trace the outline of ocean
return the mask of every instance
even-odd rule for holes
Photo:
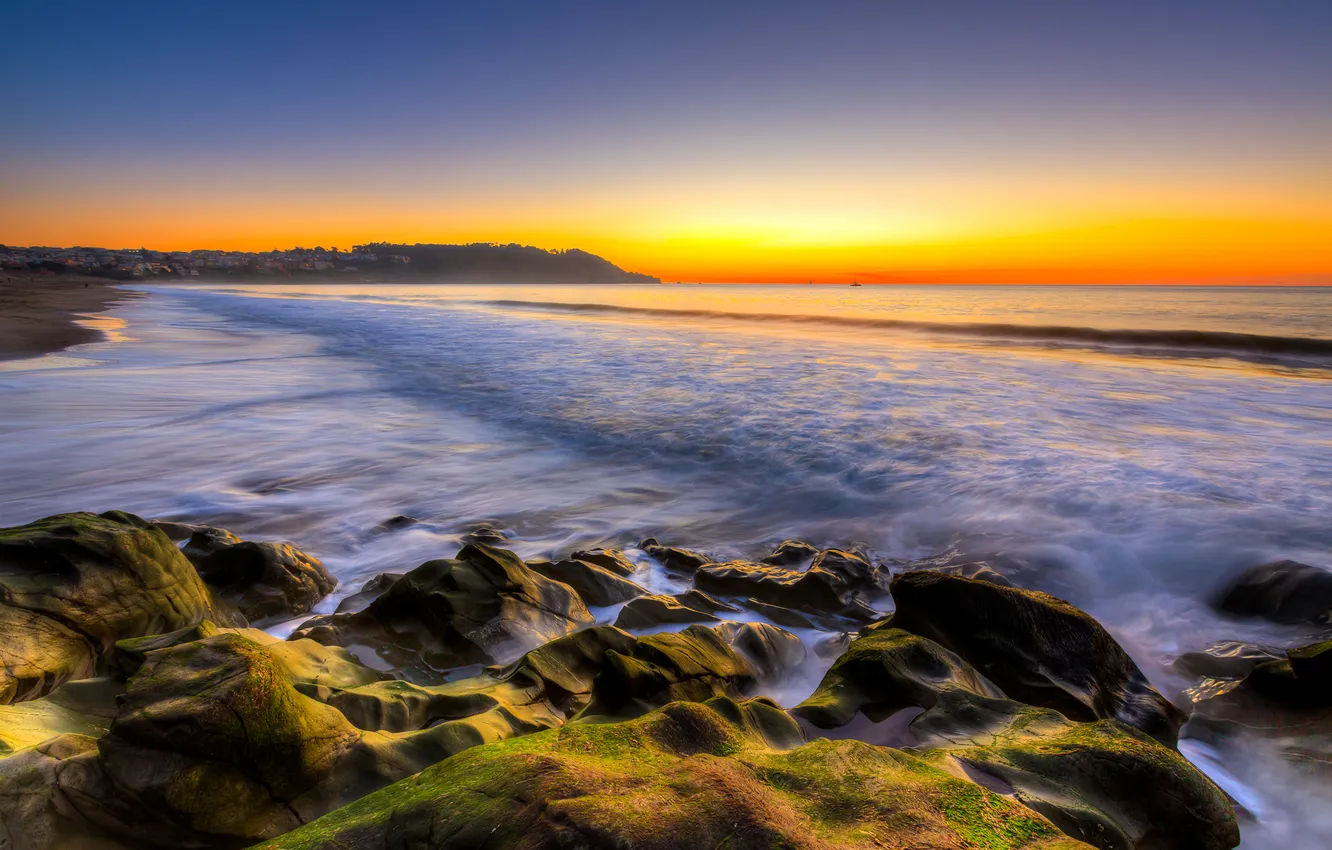
[[[322,559],[343,584],[317,610],[326,612],[378,572],[406,570],[429,558],[452,555],[463,533],[479,522],[503,528],[522,557],[555,555],[595,545],[631,546],[644,536],[726,557],[757,557],[786,536],[866,551],[878,559],[915,559],[951,549],[1002,552],[1028,565],[1020,583],[1060,595],[1100,618],[1165,694],[1187,686],[1167,665],[1180,654],[1229,638],[1291,645],[1308,632],[1218,617],[1208,602],[1244,566],[1284,558],[1332,567],[1332,288],[692,285],[616,286],[298,285],[139,286],[150,294],[95,320],[111,339],[45,358],[0,365],[0,525],[14,525],[59,511],[124,509],[147,516],[218,524],[250,538],[288,538]],[[1255,816],[1244,825],[1245,847],[1332,847],[1332,812],[1295,770],[1257,744],[1221,752],[1191,741],[1184,749]],[[399,513],[422,521],[392,534],[375,527]],[[644,582],[651,590],[681,590],[675,578],[657,573]]]

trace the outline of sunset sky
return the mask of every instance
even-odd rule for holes
[[[359,243],[500,241],[585,249],[666,280],[1042,282],[1332,282],[1332,2],[1172,2],[578,3],[270,3],[7,3],[1,15],[0,243],[246,249]]]

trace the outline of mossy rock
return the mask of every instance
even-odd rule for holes
[[[1067,834],[1104,850],[1228,850],[1239,844],[1240,836],[1233,808],[1226,794],[1176,751],[1135,728],[1110,719],[1078,724],[1049,709],[1036,709],[1007,700],[995,700],[953,692],[911,723],[914,732],[933,739],[913,749],[930,761],[1019,801],[1045,816]]]
[[[569,586],[549,579],[530,569],[511,552],[480,544],[468,544],[452,559],[428,561],[400,578],[362,611],[313,618],[294,633],[293,639],[308,638],[325,645],[369,647],[411,681],[434,685],[445,680],[444,671],[461,666],[512,661],[528,650],[595,622],[582,601]]]
[[[113,645],[119,639],[162,633],[193,625],[205,618],[233,622],[224,612],[215,609],[213,597],[192,566],[164,533],[138,517],[118,511],[101,514],[79,513],[56,515],[21,527],[0,529],[0,705],[40,697],[64,681],[106,673]]]
[[[1002,850],[1086,847],[1065,837],[1045,818],[1014,802],[902,752],[851,741],[822,740],[804,745],[798,726],[770,701],[716,699],[703,703],[673,703],[636,720],[617,724],[576,725],[470,750],[295,831],[258,846],[268,850],[307,850],[379,846],[473,848],[620,848],[638,850],[677,848],[873,848],[894,847]]]
[[[123,681],[109,676],[65,682],[45,696],[37,699],[0,707],[0,759],[29,748],[61,735],[74,734],[95,738],[105,734],[117,712],[116,698],[126,690]]]
[[[1186,715],[1153,687],[1127,653],[1094,618],[1072,605],[1049,594],[929,571],[912,571],[895,577],[890,588],[897,606],[890,625],[929,638],[969,663],[1013,700],[1055,710],[1074,720],[1115,719],[1143,730],[1172,747]]]
[[[688,623],[717,623],[716,608],[702,603],[686,594],[676,596],[664,595],[648,595],[635,598],[620,610],[615,623],[619,629],[654,629],[673,624]]]
[[[1106,850],[1164,847],[1223,850],[1239,839],[1227,797],[1178,753],[1136,729],[1115,721],[1075,722],[1056,711],[1024,705],[1004,697],[1001,691],[961,657],[927,638],[891,627],[867,632],[855,640],[830,669],[812,696],[791,711],[813,733],[849,736],[908,749],[942,767],[1019,800],[1049,818],[1071,836]]]
[[[700,567],[715,560],[707,555],[692,550],[662,545],[654,538],[645,538],[638,547],[668,570],[674,572],[686,575],[691,575]]]

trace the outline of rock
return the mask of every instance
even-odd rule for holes
[[[645,538],[638,547],[668,570],[684,574],[692,574],[700,567],[714,560],[707,556],[691,550],[660,545],[655,538]]]
[[[1179,672],[1188,676],[1224,679],[1240,679],[1246,676],[1258,665],[1267,661],[1279,660],[1285,657],[1285,653],[1270,647],[1235,641],[1223,641],[1214,644],[1201,651],[1183,654],[1173,662],[1172,667]]]
[[[473,527],[461,536],[464,543],[493,545],[505,542],[509,539],[507,534],[502,530],[484,524]]]
[[[787,567],[810,561],[820,552],[817,548],[805,542],[791,539],[787,539],[781,542],[771,554],[761,559],[761,563]]]
[[[1153,688],[1131,658],[1096,620],[1073,606],[1048,594],[925,571],[913,571],[895,577],[890,588],[897,606],[891,625],[931,639],[968,662],[1013,700],[1056,710],[1072,720],[1114,719],[1140,729],[1172,747],[1186,715]]]
[[[395,583],[403,577],[403,573],[380,573],[364,584],[358,592],[341,600],[338,605],[335,613],[353,613],[362,610],[391,587]]]
[[[935,571],[949,575],[978,580],[985,581],[1002,586],[1013,586],[1009,580],[997,571],[986,561],[942,565],[935,568]]]
[[[1332,640],[1290,650],[1287,658],[1259,663],[1240,681],[1222,681],[1208,679],[1188,692],[1194,699],[1193,714],[1184,729],[1184,735],[1223,744],[1232,736],[1242,733],[1245,738],[1256,736],[1264,739],[1305,774],[1317,777],[1326,782],[1332,781]]]
[[[467,751],[311,825],[264,844],[262,850],[310,850],[341,846],[373,847],[602,848],[672,849],[677,848],[852,848],[912,847],[927,850],[968,847],[1070,849],[1087,845],[1065,839],[1048,820],[1011,801],[905,753],[850,741],[802,742],[799,727],[768,700],[733,701],[718,698],[705,703],[673,703],[638,720],[615,724],[576,725]]]
[[[65,681],[93,676],[104,671],[116,640],[168,631],[195,624],[207,617],[232,621],[215,609],[212,595],[188,561],[162,532],[140,517],[118,512],[98,515],[83,513],[57,515],[23,526],[0,530],[0,705],[40,697]]]
[[[780,628],[764,623],[749,623],[725,622],[715,628],[730,646],[742,653],[750,662],[760,680],[765,683],[779,683],[801,667],[807,658],[807,650],[798,637]]]
[[[817,627],[813,621],[805,615],[787,608],[750,599],[745,602],[746,607],[755,613],[765,617],[779,625],[791,628],[800,628],[813,629]]]
[[[582,601],[568,586],[548,579],[527,567],[514,553],[480,544],[468,544],[452,559],[430,560],[405,575],[362,611],[314,618],[295,632],[292,638],[309,638],[325,645],[369,647],[415,682],[436,683],[442,679],[440,671],[469,664],[510,661],[532,648],[594,622]]]
[[[1029,708],[1012,701],[969,697],[963,700],[946,699],[911,722],[911,729],[919,734],[940,733],[912,747],[933,764],[952,769],[1009,798],[1019,800],[1047,818],[1069,836],[1105,850],[1228,850],[1239,844],[1240,834],[1232,805],[1225,794],[1175,750],[1136,729],[1110,719],[1078,724],[1051,710]]]
[[[847,574],[854,569],[838,555],[829,559],[830,568],[825,568],[818,560],[805,572],[764,564],[741,561],[707,564],[698,569],[694,576],[696,586],[705,591],[749,598],[766,604],[823,615],[840,616],[866,622],[878,616],[859,599],[858,591],[866,586],[861,581],[849,582]]]
[[[397,515],[388,519],[376,526],[373,530],[380,533],[386,533],[404,529],[419,523],[419,519],[406,515]]]
[[[867,558],[860,554],[837,549],[828,549],[820,552],[810,566],[809,572],[822,571],[837,577],[845,587],[867,590],[886,590],[888,585],[887,575],[881,576],[879,570]]]
[[[937,705],[939,692],[949,689],[959,689],[986,697],[1003,698],[1002,692],[962,659],[933,641],[898,629],[882,629],[855,639],[825,675],[815,693],[792,710],[792,714],[821,729],[833,729],[850,723],[859,712],[876,724],[904,709],[915,707],[927,709]]]
[[[608,570],[622,577],[629,577],[638,569],[620,550],[610,549],[577,550],[571,554],[572,558],[590,563]]]
[[[607,717],[632,718],[675,700],[702,701],[717,696],[739,697],[750,693],[756,682],[756,672],[750,661],[728,644],[716,630],[698,625],[690,625],[681,631],[638,637],[629,652],[610,651],[606,653],[605,664],[594,681],[591,699],[578,718]]]
[[[1216,602],[1217,609],[1225,613],[1247,617],[1261,617],[1278,623],[1289,624],[1311,623],[1324,625],[1332,622],[1332,571],[1288,560],[1254,566],[1240,574]]]
[[[37,699],[0,707],[0,760],[20,750],[33,747],[59,735],[74,734],[98,737],[105,733],[116,713],[116,699],[124,690],[124,682],[109,676],[65,682],[45,696]]]
[[[649,595],[639,597],[631,601],[620,611],[615,624],[618,628],[629,629],[647,629],[669,624],[686,623],[719,623],[719,618],[702,606],[695,607],[680,598],[666,595]]]
[[[476,676],[435,686],[420,686],[396,680],[342,689],[329,687],[305,692],[342,712],[357,728],[401,733],[426,729],[433,738],[446,739],[449,751],[556,727],[573,718],[587,719],[607,715],[631,718],[678,698],[703,699],[719,695],[741,696],[753,688],[755,677],[753,663],[706,629],[695,627],[680,633],[636,638],[612,626],[597,626],[551,641],[504,668],[490,668]]]
[[[646,590],[635,583],[610,570],[590,562],[577,559],[563,559],[556,561],[529,561],[526,566],[547,578],[564,583],[574,589],[587,605],[602,607],[616,604],[647,594]]]
[[[207,527],[199,525],[165,520],[155,520],[151,522],[153,527],[161,531],[172,541],[176,542],[188,540],[195,532]]]
[[[252,621],[291,617],[306,613],[321,599],[334,589],[337,583],[320,561],[289,544],[264,542],[245,542],[225,530],[208,528],[196,531],[182,550],[198,570],[200,576],[220,597],[235,605],[246,618]]]
[[[1140,731],[1111,720],[1077,723],[1052,710],[1033,708],[1002,697],[997,687],[959,656],[925,637],[886,627],[860,636],[829,671],[813,695],[790,712],[814,731],[858,738],[893,747],[907,746],[926,761],[1024,804],[1048,818],[1068,835],[1107,850],[1167,847],[1223,850],[1234,846],[1240,837],[1227,797],[1178,753]]]

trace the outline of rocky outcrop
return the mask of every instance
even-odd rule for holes
[[[1225,850],[1239,842],[1238,829],[1227,797],[1178,753],[1136,729],[1108,719],[1079,724],[1052,710],[1033,708],[1003,697],[1002,692],[965,660],[932,640],[897,629],[878,629],[858,638],[825,676],[814,695],[791,711],[814,734],[849,735],[889,747],[909,747],[929,762],[1021,802],[1049,819],[1069,836],[1106,850],[1144,850],[1161,847]]]
[[[0,705],[41,696],[67,680],[94,676],[103,671],[116,640],[164,632],[195,624],[207,617],[230,619],[215,610],[213,597],[189,562],[162,532],[135,515],[111,511],[101,515],[82,513],[57,515],[23,526],[0,530]]]
[[[799,540],[788,539],[783,541],[775,548],[771,554],[761,559],[761,563],[787,567],[812,561],[814,557],[818,555],[819,550],[810,544]]]
[[[661,545],[655,538],[646,538],[638,545],[644,552],[670,571],[687,575],[691,575],[700,567],[715,560],[705,555],[692,550]]]
[[[715,615],[722,611],[734,612],[739,610],[696,590],[692,590],[676,596],[662,595],[641,596],[633,600],[620,611],[615,624],[618,628],[633,629],[649,629],[671,624],[688,623],[717,623],[720,619]]]
[[[317,602],[334,589],[337,583],[319,560],[286,543],[246,542],[223,529],[205,528],[194,531],[182,551],[217,596],[234,605],[251,622],[294,617],[309,612]]]
[[[1260,617],[1277,623],[1326,625],[1332,622],[1332,571],[1288,560],[1254,566],[1240,574],[1215,602],[1221,612],[1244,617]]]
[[[479,544],[467,544],[454,559],[431,560],[410,571],[361,611],[314,618],[292,635],[327,645],[368,647],[411,680],[427,683],[441,681],[441,671],[470,664],[510,661],[534,647],[594,622],[580,598],[566,585],[546,578],[530,569],[511,552]]]
[[[611,570],[597,564],[576,558],[551,561],[529,561],[526,566],[547,578],[567,584],[575,590],[586,604],[592,606],[607,606],[624,602],[647,593],[642,587]]]
[[[636,721],[607,725],[578,725],[464,753],[318,822],[263,845],[266,850],[310,850],[341,846],[430,846],[508,848],[639,848],[724,847],[739,850],[778,847],[909,848],[1071,848],[1087,846],[1067,839],[1045,817],[906,753],[847,740],[803,743],[798,726],[770,701],[715,699],[705,703],[673,703]]]
[[[1011,698],[1030,705],[1054,709],[1072,720],[1114,719],[1140,729],[1172,747],[1186,715],[1153,688],[1131,658],[1094,618],[1064,601],[1044,593],[997,585],[990,582],[925,571],[913,571],[894,578],[891,588],[897,608],[891,619],[892,626],[929,638],[964,659]]]
[[[819,615],[841,617],[866,623],[878,616],[863,600],[864,593],[873,586],[874,568],[862,560],[834,550],[821,554],[807,570],[801,571],[766,564],[742,561],[708,564],[698,568],[694,575],[696,587],[709,592],[751,599],[762,603]]]
[[[1332,640],[1288,650],[1284,657],[1255,664],[1242,678],[1221,679],[1208,677],[1187,692],[1194,700],[1194,712],[1184,730],[1188,736],[1221,741],[1239,734],[1264,738],[1306,774],[1320,777],[1323,782],[1332,781]]]

